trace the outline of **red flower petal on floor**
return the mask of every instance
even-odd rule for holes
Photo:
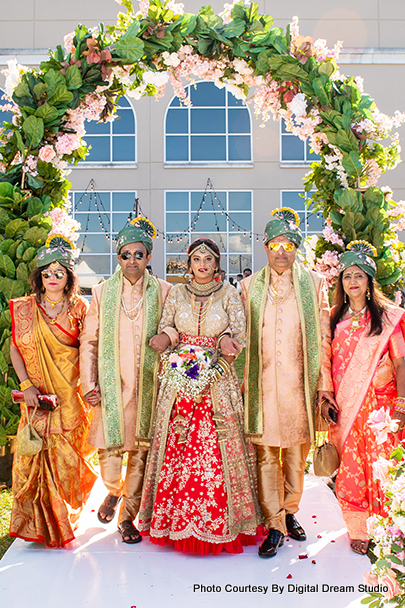
[[[287,579],[291,579],[292,577],[291,573],[290,575],[289,573],[286,577]]]
[[[312,515],[312,518],[316,518],[317,516],[316,515]]]
[[[307,559],[308,557],[308,555],[306,554],[299,554],[299,556],[298,556],[300,560],[303,559]]]
[[[312,564],[316,564],[316,560],[312,560],[311,564],[312,562]]]
[[[331,543],[335,543],[336,541],[335,540],[331,540]]]
[[[322,536],[323,535],[319,534],[318,533],[317,538],[322,538]]]

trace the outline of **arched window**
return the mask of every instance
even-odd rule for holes
[[[224,88],[219,90],[213,82],[200,82],[196,86],[190,85],[186,88],[192,103],[191,107],[182,106],[178,97],[173,98],[167,110],[165,122],[165,162],[170,163],[238,163],[251,162],[252,158],[251,129],[251,120],[248,108],[239,100]]]
[[[295,165],[293,164],[308,164],[315,161],[320,160],[320,156],[311,150],[309,139],[302,141],[299,137],[288,131],[286,128],[284,118],[280,122],[280,162],[283,164]]]
[[[90,152],[83,163],[132,163],[136,162],[136,120],[133,108],[129,101],[125,97],[121,97],[118,103],[117,116],[113,122],[106,122],[86,121],[85,125],[86,133],[83,139],[91,146]]]

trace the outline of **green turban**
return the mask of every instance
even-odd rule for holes
[[[266,226],[263,239],[265,246],[271,240],[279,236],[284,236],[298,247],[299,247],[302,241],[303,237],[302,233],[299,227],[299,218],[297,213],[289,208],[286,207],[274,210],[271,215],[273,216]]]
[[[74,269],[74,267],[77,251],[72,242],[68,239],[59,235],[54,235],[49,237],[45,245],[38,250],[36,261],[38,269],[39,268],[45,267],[56,261],[66,268]]]
[[[376,265],[372,257],[376,255],[377,251],[371,244],[366,241],[353,241],[347,245],[347,250],[340,256],[338,268],[341,272],[352,266],[357,266],[373,279],[375,277],[377,269]]]
[[[141,242],[145,247],[149,255],[151,253],[153,246],[152,238],[154,238],[156,234],[156,230],[151,222],[145,218],[137,217],[129,225],[124,227],[118,234],[116,245],[117,255],[124,245],[136,242]]]

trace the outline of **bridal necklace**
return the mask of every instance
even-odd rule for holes
[[[142,310],[143,299],[143,295],[140,299],[135,306],[134,305],[131,309],[127,309],[124,298],[122,295],[121,301],[121,305],[127,318],[132,322],[135,322],[139,317]]]
[[[207,283],[202,284],[198,283],[194,280],[189,283],[185,285],[186,290],[190,293],[198,297],[208,297],[217,291],[222,287],[222,283],[219,282],[214,279]]]

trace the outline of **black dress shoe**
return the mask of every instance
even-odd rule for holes
[[[260,557],[266,558],[270,558],[276,555],[278,548],[282,546],[285,538],[283,533],[276,529],[269,529],[267,536],[262,543],[259,548],[258,553]]]
[[[299,541],[305,541],[307,538],[306,534],[304,530],[297,520],[294,514],[287,513],[286,516],[286,527],[288,532],[288,536],[293,539]]]

